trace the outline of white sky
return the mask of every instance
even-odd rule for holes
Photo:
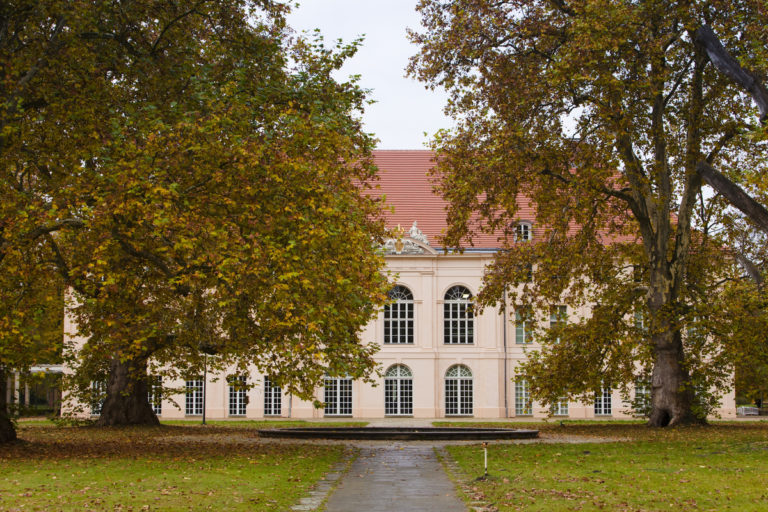
[[[442,114],[447,97],[443,91],[429,91],[419,82],[404,76],[409,57],[417,52],[417,47],[407,40],[406,28],[420,28],[419,17],[415,10],[416,0],[303,0],[288,18],[289,24],[298,32],[320,28],[328,47],[338,38],[348,42],[361,35],[365,36],[362,48],[342,69],[340,79],[355,74],[361,75],[360,86],[371,90],[370,98],[377,102],[367,107],[363,119],[366,131],[374,133],[380,140],[378,147],[382,149],[421,149],[437,130],[451,126],[451,121]]]

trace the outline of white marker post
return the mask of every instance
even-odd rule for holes
[[[488,474],[488,468],[487,447],[487,442],[483,442],[482,444],[484,451],[484,478],[486,478],[487,480]]]

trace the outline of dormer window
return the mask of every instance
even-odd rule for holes
[[[530,222],[519,222],[515,227],[515,242],[526,242],[532,240],[532,226]]]

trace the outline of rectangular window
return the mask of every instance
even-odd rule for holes
[[[515,236],[514,238],[516,242],[526,242],[532,240],[532,228],[530,223],[522,222],[517,224],[515,231]]]
[[[282,392],[280,387],[273,384],[271,380],[267,377],[264,378],[264,416],[277,416],[281,415]]]
[[[645,331],[645,325],[644,319],[643,312],[637,309],[634,313],[634,324],[636,329],[643,332]]]
[[[384,344],[414,344],[414,304],[412,300],[399,300],[384,307]]]
[[[696,341],[704,335],[704,330],[702,329],[701,318],[697,316],[693,316],[689,321],[686,328],[687,339],[691,341]]]
[[[149,376],[148,381],[148,401],[154,413],[158,416],[162,414],[162,376]]]
[[[348,416],[352,415],[352,380],[343,378],[326,378],[324,382],[324,397],[325,407],[324,411],[326,416]]]
[[[473,381],[471,378],[463,379],[456,379],[450,378],[445,380],[446,402],[446,416],[471,416],[473,413]]]
[[[459,404],[458,395],[458,380],[454,379],[450,379],[445,381],[446,397],[446,415],[458,415],[458,409],[459,411],[458,402]]]
[[[101,381],[92,381],[91,384],[91,414],[96,416],[100,415],[106,395],[106,384]]]
[[[610,386],[601,388],[603,389],[596,393],[594,412],[596,416],[608,416],[612,414],[612,390]]]
[[[515,278],[521,282],[533,282],[533,264],[528,264],[518,263],[514,268]]]
[[[550,328],[555,328],[561,326],[567,322],[567,306],[563,305],[557,305],[551,307],[550,314]]]
[[[474,339],[473,328],[473,314],[469,302],[450,302],[446,301],[444,305],[444,342],[447,344],[472,344]]]
[[[412,386],[412,379],[408,378],[387,378],[385,381],[385,415],[412,415],[412,397],[413,393]]]
[[[638,378],[635,382],[635,394],[632,404],[635,414],[639,415],[646,416],[650,413],[651,405],[651,399],[650,380],[646,378]]]
[[[568,401],[567,397],[561,397],[553,406],[553,414],[556,416],[568,416],[569,412],[568,405]]]
[[[229,390],[229,416],[245,416],[248,401],[247,394],[247,381],[246,376],[241,375],[239,376],[231,376],[228,378]]]
[[[516,344],[527,344],[531,342],[530,323],[533,320],[529,310],[526,309],[521,306],[517,306],[515,309],[515,340]]]
[[[520,379],[515,382],[515,412],[516,416],[527,416],[532,415],[532,402],[530,396],[530,392],[528,383],[526,379]]]
[[[186,415],[203,415],[203,381],[201,377],[197,377],[186,381],[185,412]]]
[[[557,305],[551,307],[550,314],[550,329],[560,329],[566,324],[567,320],[567,306],[563,305]],[[560,341],[559,335],[555,341]]]

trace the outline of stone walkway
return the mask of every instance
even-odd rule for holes
[[[417,445],[394,442],[383,446],[361,448],[360,454],[329,498],[326,505],[326,512],[409,512],[413,511],[436,512],[466,512],[467,508],[456,495],[453,484],[448,478],[436,456],[432,446]]]

